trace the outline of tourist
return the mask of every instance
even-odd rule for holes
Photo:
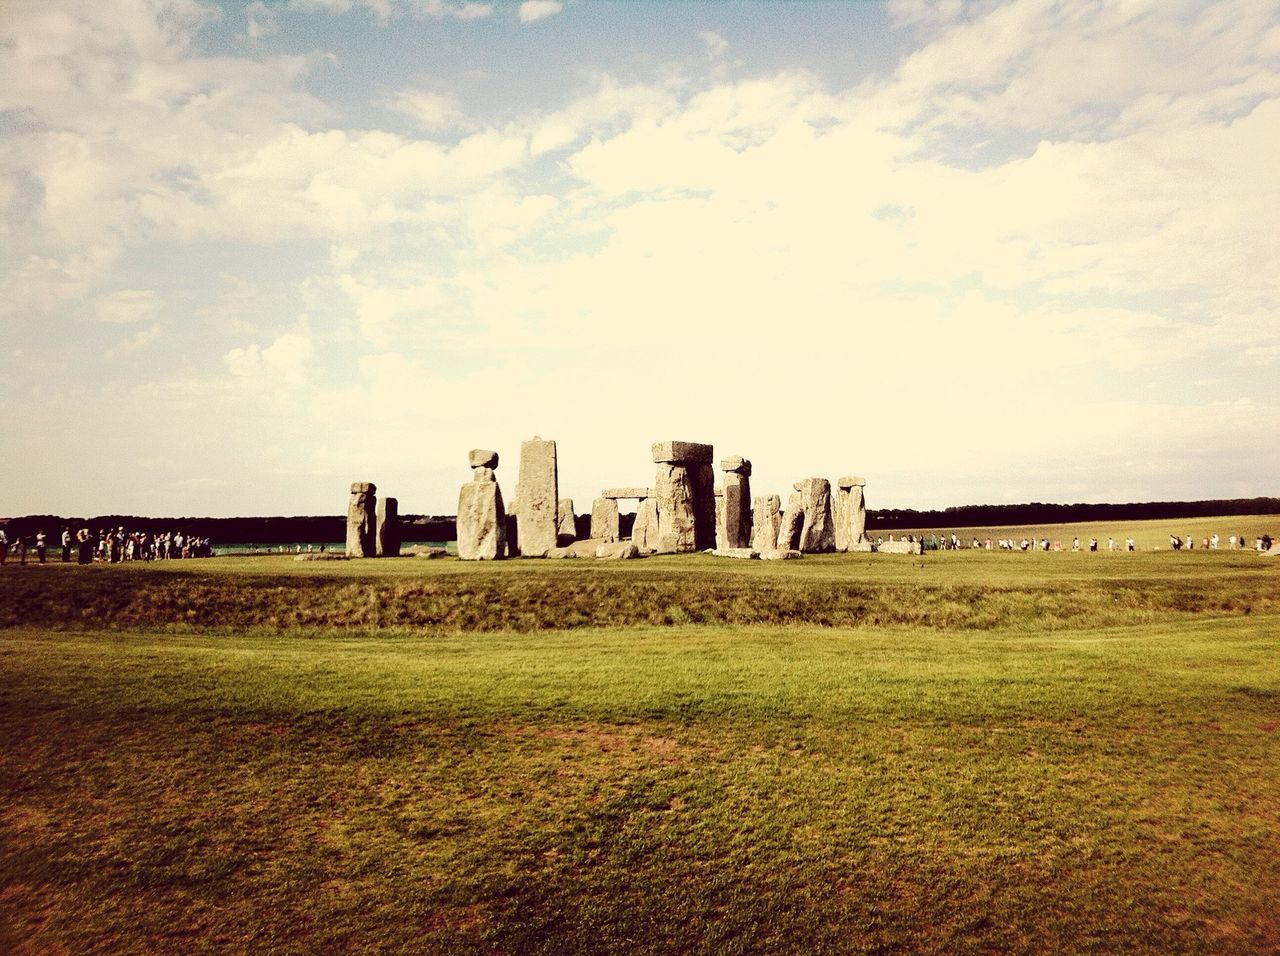
[[[70,562],[72,537],[69,528],[64,527],[61,537],[61,559],[64,564]]]
[[[47,545],[47,537],[44,531],[40,529],[35,536],[35,546],[38,562],[42,564],[46,563]]]
[[[1080,540],[1078,536],[1073,538],[1072,549],[1073,552],[1078,552],[1080,549]]]
[[[90,529],[82,527],[76,534],[77,550],[77,564],[86,565],[91,563],[93,555],[93,550]]]
[[[1090,552],[1097,552],[1098,548],[1098,539],[1095,537],[1091,537],[1089,547]]]
[[[4,566],[6,561],[9,548],[9,542],[6,534],[4,530],[0,528],[0,566]]]
[[[1126,539],[1126,549],[1129,553],[1135,551],[1135,541],[1131,536]]]
[[[28,546],[25,536],[19,534],[16,543],[17,549],[21,564],[25,566],[27,559],[27,550]]]

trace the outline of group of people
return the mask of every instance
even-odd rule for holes
[[[1189,535],[1184,538],[1177,535],[1170,534],[1170,549],[1175,550],[1194,550],[1197,546],[1195,536]],[[1269,533],[1254,537],[1254,549],[1260,552],[1270,551],[1273,542]],[[1228,550],[1244,550],[1248,548],[1247,538],[1242,534],[1238,536],[1233,534],[1228,537]],[[1206,550],[1219,550],[1221,540],[1219,534],[1215,533],[1211,536],[1201,538],[1200,547]]]
[[[1065,550],[1097,552],[1100,548],[1099,538],[1091,537],[1084,541],[1079,537],[1074,537],[1069,546],[1065,547],[1062,541],[1043,537],[1006,538],[998,539],[972,537],[971,542],[966,546],[955,532],[948,534],[940,533],[923,536],[918,539],[913,535],[906,536],[905,540],[921,540],[924,550],[958,550],[966,547],[975,550],[1031,551],[1060,552]],[[1170,547],[1174,550],[1201,548],[1208,550],[1220,550],[1222,540],[1219,534],[1201,538],[1198,544],[1193,536],[1182,537],[1170,535]],[[1127,537],[1121,541],[1109,536],[1106,545],[1108,551],[1136,551],[1135,538]],[[1227,550],[1246,550],[1249,546],[1244,535],[1233,535],[1227,538]],[[1274,543],[1269,533],[1254,538],[1254,549],[1260,552],[1269,551]]]
[[[125,527],[101,529],[95,532],[83,526],[73,534],[70,528],[63,528],[60,540],[62,563],[74,561],[80,564],[111,563],[139,560],[145,561],[208,557],[214,556],[210,538],[186,534],[181,531],[154,534],[144,531],[126,532]],[[27,563],[28,553],[33,550],[38,563],[46,563],[49,549],[48,537],[42,529],[30,539],[25,535],[17,535],[11,544],[5,531],[0,528],[0,565],[5,564],[12,547],[21,563]]]

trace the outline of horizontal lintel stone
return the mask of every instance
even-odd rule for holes
[[[713,461],[714,451],[713,445],[682,441],[666,441],[653,444],[652,449],[652,455],[654,463],[703,464],[709,464]]]

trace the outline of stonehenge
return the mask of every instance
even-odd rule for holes
[[[593,502],[591,517],[591,528],[590,537],[605,542],[617,542],[620,537],[620,514],[617,499],[608,497],[600,497]]]
[[[861,477],[847,476],[838,479],[833,500],[833,509],[835,520],[835,542],[837,551],[870,550],[865,534],[866,520],[866,508],[864,495],[865,479]]]
[[[788,498],[787,506],[781,517],[778,536],[774,546],[775,550],[798,550],[804,521],[803,506],[803,498],[801,493],[802,483],[797,482]]]
[[[723,521],[724,547],[730,549],[750,548],[752,544],[752,501],[750,490],[751,462],[738,455],[721,460],[721,468],[725,472],[723,486]]]
[[[394,497],[384,497],[377,502],[376,543],[376,553],[378,557],[396,557],[400,556],[401,544],[398,510],[398,499]]]
[[[632,530],[632,541],[641,553],[653,553],[657,551],[657,530],[658,526],[656,498],[651,492],[649,496],[639,501]]]
[[[778,541],[781,523],[781,501],[779,495],[759,496],[753,499],[753,534],[751,546],[754,550],[761,552],[775,549]]]
[[[715,510],[713,449],[711,445],[680,441],[666,441],[652,445],[652,459],[657,466],[654,490],[657,514],[657,534],[656,549],[658,553],[685,553],[713,549],[715,544]]]
[[[537,436],[522,443],[515,511],[517,520],[519,553],[530,557],[543,557],[550,550],[556,548],[559,529],[558,514],[558,482],[556,445],[554,441],[541,439]]]
[[[465,560],[497,560],[506,557],[506,529],[507,523],[502,496],[495,474],[498,458],[496,451],[473,450],[469,456],[473,471],[473,480],[460,488],[457,518],[457,538],[458,556]]]
[[[803,521],[800,537],[799,550],[805,553],[827,553],[835,550],[835,536],[831,505],[830,483],[827,479],[817,478],[809,478],[802,481],[800,490]]]
[[[376,485],[371,482],[356,481],[351,484],[347,518],[346,553],[348,557],[374,557],[376,553],[377,502]]]
[[[563,547],[575,541],[577,536],[573,498],[562,498],[558,500],[557,511],[558,515],[557,538],[557,545]]]

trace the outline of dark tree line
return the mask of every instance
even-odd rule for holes
[[[1150,502],[1115,504],[1079,503],[1075,504],[1035,503],[1007,505],[967,505],[938,510],[890,509],[868,510],[868,529],[877,531],[1054,524],[1074,522],[1170,519],[1255,514],[1280,514],[1280,498],[1258,497],[1245,499],[1219,499],[1199,501]]]
[[[1253,514],[1280,514],[1280,498],[1260,498],[1114,504],[1064,504],[1044,503],[958,506],[942,510],[882,509],[868,511],[868,531],[1019,525],[1041,525],[1073,522],[1187,518]],[[51,515],[30,515],[0,520],[11,541],[17,535],[31,536],[42,529],[56,542],[63,527],[99,529],[123,527],[127,530],[154,533],[177,531],[209,538],[216,544],[245,543],[263,544],[344,542],[346,523],[345,516],[208,518],[204,517],[144,517],[129,515],[105,515],[88,518]],[[403,541],[445,541],[456,540],[455,516],[401,515]],[[590,514],[577,515],[578,537],[589,536]],[[629,534],[632,515],[624,514],[621,522],[623,535]]]

